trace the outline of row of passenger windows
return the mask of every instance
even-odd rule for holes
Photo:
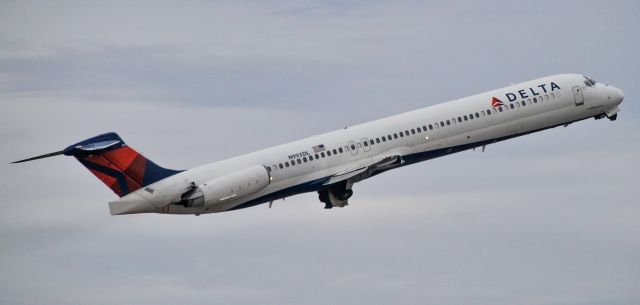
[[[345,146],[345,148],[339,147],[341,148],[327,150],[307,156],[302,157],[295,160],[287,161],[283,163],[279,163],[277,167],[281,169],[286,168],[293,166],[298,165],[322,158],[334,155],[341,154],[348,150],[348,146]],[[357,146],[351,145],[351,149],[355,150]],[[273,169],[277,168],[274,164]]]
[[[361,143],[352,144],[337,148],[331,149],[293,160],[280,163],[276,166],[272,166],[273,170],[291,167],[323,158],[344,153],[350,149],[354,150],[362,148],[362,146],[367,147],[405,137],[419,133],[425,132],[464,122],[473,120],[518,108],[524,107],[553,99],[560,96],[560,92],[543,95],[536,97],[520,100],[522,101],[512,102],[507,106],[502,106],[463,115],[450,119],[421,126],[407,130],[366,140]]]
[[[430,130],[451,125],[455,125],[457,123],[461,123],[465,121],[469,121],[494,114],[520,108],[521,107],[525,107],[529,105],[540,103],[544,101],[548,101],[550,99],[554,99],[560,96],[560,92],[543,95],[536,97],[525,99],[515,102],[511,102],[508,106],[506,105],[495,108],[490,108],[486,110],[456,117],[455,117],[450,120],[445,120],[428,125],[429,129]]]

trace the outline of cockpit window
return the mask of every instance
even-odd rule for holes
[[[597,83],[594,80],[588,77],[583,75],[583,76],[585,79],[585,84],[590,87],[592,87]]]

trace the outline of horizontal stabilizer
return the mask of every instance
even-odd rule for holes
[[[12,164],[19,163],[41,159],[50,157],[63,154],[65,152],[63,151],[56,151],[58,152],[54,152],[30,158],[17,161],[11,162]]]

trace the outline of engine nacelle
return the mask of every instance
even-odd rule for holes
[[[271,178],[269,171],[263,166],[254,166],[237,172],[214,179],[193,188],[182,196],[182,200],[180,204],[186,207],[210,207],[238,199],[255,193],[263,189],[270,184]]]

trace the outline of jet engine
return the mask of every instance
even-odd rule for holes
[[[190,189],[182,195],[179,205],[186,207],[210,207],[245,197],[255,193],[263,189],[270,184],[271,178],[269,171],[265,166],[255,166],[232,173],[209,181],[197,186],[193,183]]]

